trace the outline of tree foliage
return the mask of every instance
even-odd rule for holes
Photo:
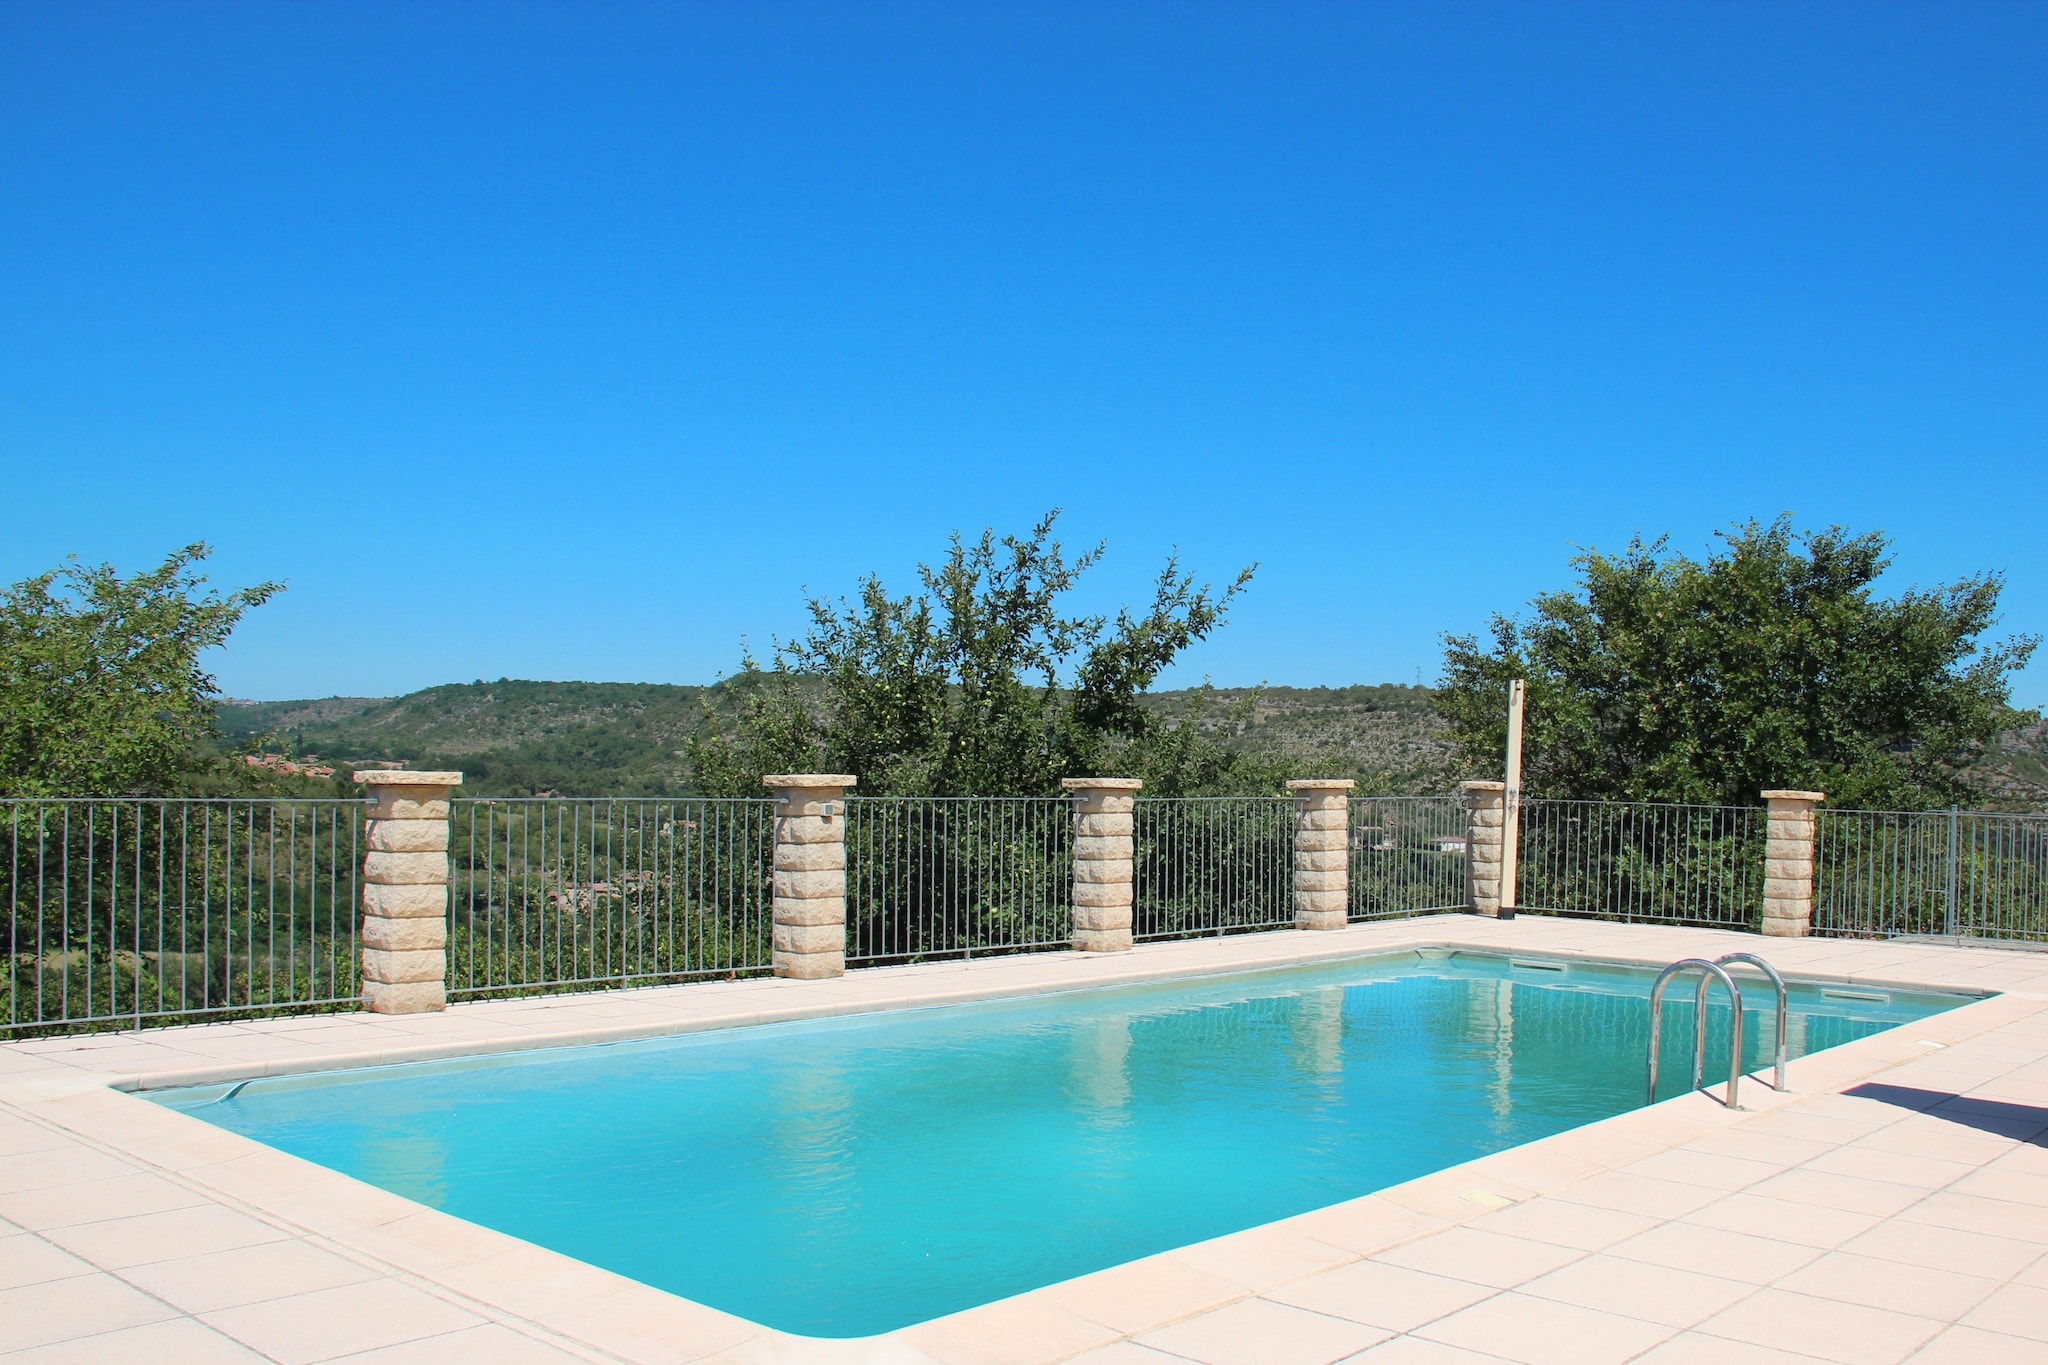
[[[1768,525],[1752,521],[1721,535],[1722,546],[1699,561],[1637,538],[1617,557],[1589,551],[1576,557],[1577,587],[1536,597],[1529,620],[1494,616],[1486,645],[1472,636],[1446,636],[1445,685],[1436,704],[1467,757],[1497,771],[1505,741],[1506,690],[1510,678],[1527,678],[1524,785],[1531,795],[1741,804],[1777,787],[1823,790],[1833,805],[1915,809],[1972,798],[1961,767],[2001,728],[2012,723],[2007,678],[2031,656],[2033,638],[1979,643],[1995,620],[2002,579],[1994,573],[1881,599],[1872,587],[1890,563],[1883,534],[1796,533],[1783,516]]]
[[[1150,789],[1166,792],[1239,780],[1241,765],[1189,726],[1163,727],[1137,701],[1167,666],[1222,623],[1229,605],[1252,577],[1248,567],[1219,592],[1167,560],[1147,608],[1110,617],[1069,614],[1062,601],[1104,552],[1100,545],[1071,557],[1053,536],[1054,512],[1023,538],[986,531],[972,543],[956,535],[938,566],[919,566],[919,590],[897,598],[869,575],[853,600],[812,598],[805,635],[778,646],[767,669],[749,658],[735,686],[744,693],[738,735],[701,737],[690,746],[695,782],[703,790],[758,795],[760,775],[781,770],[854,773],[866,794],[1057,794],[1061,777],[1110,771],[1150,778]]]
[[[224,644],[243,614],[281,590],[281,584],[265,583],[225,594],[203,589],[206,579],[193,568],[210,554],[205,544],[193,544],[169,556],[160,567],[124,579],[111,565],[68,565],[15,584],[0,596],[0,796],[134,795],[169,792],[192,773],[194,752],[211,738],[217,687],[198,661],[205,650]]]

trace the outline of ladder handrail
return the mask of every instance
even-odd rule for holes
[[[1661,972],[1653,985],[1650,1000],[1647,1103],[1654,1104],[1659,1070],[1659,1049],[1661,1033],[1661,1004],[1664,991],[1672,977],[1694,970],[1719,978],[1729,993],[1732,1014],[1730,1071],[1725,1102],[1730,1109],[1739,1109],[1738,1090],[1742,1069],[1743,1015],[1739,986],[1729,971],[1720,964],[1701,958],[1686,958],[1673,963]],[[1699,1089],[1703,1079],[1704,1051],[1706,1039],[1706,1001],[1707,981],[1703,978],[1696,1008],[1693,1089]]]
[[[1759,969],[1769,978],[1775,989],[1777,1015],[1773,1089],[1785,1092],[1788,1045],[1788,993],[1784,979],[1774,966],[1760,956],[1746,952],[1736,952],[1723,955],[1716,962],[1721,965],[1743,964]],[[1707,982],[1703,976],[1701,984],[1701,994],[1703,1000]]]

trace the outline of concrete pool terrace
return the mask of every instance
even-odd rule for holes
[[[1054,953],[872,970],[820,982],[765,979],[467,1004],[433,1016],[336,1015],[28,1041],[0,1047],[0,1351],[25,1360],[722,1361],[1146,1362],[1521,1361],[2048,1360],[2048,1004],[2048,955],[1916,944],[1808,939],[1547,919],[1444,915],[1310,934],[1288,932],[1160,944],[1109,956]],[[1390,952],[1416,946],[1538,953],[1658,966],[1682,956],[1759,950],[1792,976],[2001,995],[1793,1063],[1789,1095],[1746,1082],[1743,1113],[1697,1095],[1621,1115],[1318,1211],[1165,1253],[875,1338],[829,1343],[774,1332],[437,1212],[120,1091],[616,1039]]]

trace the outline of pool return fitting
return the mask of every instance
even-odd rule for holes
[[[1731,1010],[1730,1037],[1730,1067],[1724,1104],[1731,1109],[1740,1109],[1738,1089],[1742,1073],[1744,1019],[1740,990],[1728,967],[1747,965],[1763,972],[1774,986],[1777,1010],[1773,1089],[1784,1092],[1787,1057],[1787,990],[1781,974],[1765,960],[1753,954],[1737,952],[1712,961],[1701,958],[1684,958],[1666,967],[1655,980],[1650,997],[1650,1030],[1648,1046],[1646,1104],[1656,1103],[1661,1035],[1661,1004],[1665,989],[1673,978],[1695,972],[1700,974],[1696,997],[1692,1089],[1700,1089],[1703,1083],[1708,993],[1711,982],[1718,978],[1728,992]]]

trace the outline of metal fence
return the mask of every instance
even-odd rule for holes
[[[78,800],[0,800],[0,908],[6,915],[0,993],[0,1037],[353,1006],[360,992],[358,931],[365,803],[353,800]],[[452,802],[448,993],[456,999],[767,973],[772,964],[773,800],[519,798]],[[1065,947],[1072,940],[1073,804],[1065,798],[854,798],[845,801],[849,964],[864,965]],[[1849,936],[1931,935],[2048,942],[2048,816],[1822,810],[1816,814],[1815,932]],[[1766,814],[1762,809],[1530,800],[1521,806],[1519,903],[1532,912],[1753,929],[1761,909]],[[1150,941],[1291,925],[1295,802],[1284,796],[1136,800],[1133,936]],[[1458,908],[1466,903],[1466,813],[1455,798],[1355,798],[1350,805],[1348,918],[1360,922]]]
[[[1466,814],[1456,798],[1400,797],[1353,798],[1350,805],[1349,921],[1360,922],[1462,908],[1467,902]]]
[[[1293,923],[1292,874],[1295,801],[1284,797],[1215,797],[1211,798],[1148,798],[1135,800],[1133,935],[1138,940],[1170,939],[1280,927]]]
[[[281,1013],[354,1001],[360,991],[357,931],[363,802],[347,800],[13,799],[0,802],[0,904],[6,914],[4,975],[0,975],[0,1036],[20,1037],[68,1026],[114,1026]]]
[[[452,904],[448,950],[448,991],[451,999],[762,973],[771,963],[771,877],[775,804],[771,799],[652,799],[516,798],[458,800],[451,803]]]
[[[2048,942],[2048,816],[1947,811],[1929,812],[1836,811],[1816,811],[1814,932],[1855,938],[1921,935]]]
[[[1532,911],[1640,922],[1678,923],[1733,928],[1755,928],[1761,916],[1765,812],[1760,808],[1526,799],[1521,806],[1518,905]]]
[[[1072,937],[1073,802],[1060,798],[873,798],[846,800],[847,958],[849,964],[874,965],[912,960],[1065,947]]]

